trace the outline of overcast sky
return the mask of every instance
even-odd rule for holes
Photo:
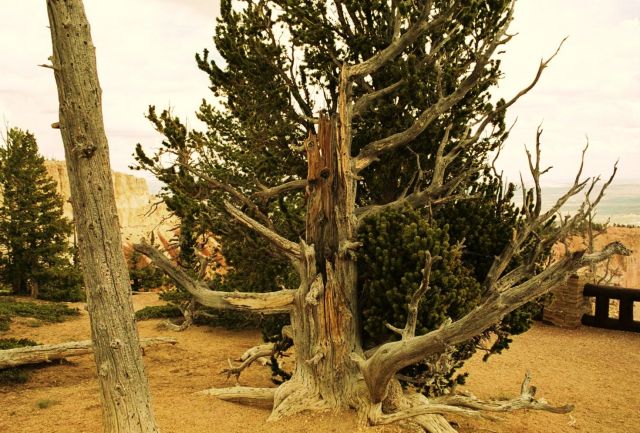
[[[640,182],[640,0],[519,0],[511,31],[519,34],[506,48],[503,64],[505,77],[499,89],[499,94],[508,98],[531,80],[541,58],[550,55],[564,36],[570,36],[560,54],[546,71],[539,84],[510,111],[509,120],[519,118],[500,160],[500,166],[512,181],[526,167],[523,146],[533,144],[536,126],[543,122],[543,160],[555,168],[547,177],[547,183],[560,183],[570,180],[577,166],[577,159],[588,135],[590,143],[587,168],[589,174],[608,173],[615,160],[620,158],[619,182]],[[174,112],[197,126],[194,113],[203,97],[207,96],[208,78],[195,67],[194,54],[211,45],[218,5],[215,0],[84,0],[97,50],[99,74],[103,92],[105,122],[114,170],[125,171],[132,162],[133,147],[138,141],[148,146],[156,145],[160,139],[144,116],[148,105],[153,104],[161,108],[171,106]],[[0,118],[4,124],[30,130],[35,133],[44,156],[61,160],[64,154],[59,132],[48,126],[57,120],[57,95],[52,71],[35,66],[47,62],[51,47],[45,0],[0,0],[0,15],[4,18],[0,31]]]

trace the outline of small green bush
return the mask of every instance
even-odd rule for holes
[[[155,306],[147,306],[142,309],[135,312],[135,318],[140,321],[143,320],[155,319],[178,318],[183,316],[179,308],[175,305],[167,305]]]
[[[6,350],[23,347],[35,346],[40,344],[32,340],[24,338],[20,339],[10,338],[0,339],[0,350]]]
[[[46,322],[62,322],[66,320],[70,317],[77,316],[81,313],[75,308],[69,308],[66,304],[44,303],[40,303],[17,300],[11,297],[0,297],[0,330],[8,330],[12,317],[28,317]]]
[[[11,318],[8,314],[0,313],[0,331],[8,331],[10,327],[11,319]]]
[[[428,290],[420,304],[417,319],[416,334],[424,334],[436,328],[448,318],[456,320],[462,317],[478,304],[482,291],[480,283],[475,279],[472,270],[462,262],[462,249],[449,240],[448,225],[439,226],[421,215],[419,211],[408,208],[399,210],[389,210],[365,222],[359,233],[359,239],[363,245],[358,254],[358,279],[360,308],[363,330],[363,343],[366,349],[399,338],[385,326],[386,322],[402,329],[406,322],[407,307],[412,295],[419,287],[422,281],[427,251],[439,258],[432,263]],[[410,383],[426,395],[437,395],[456,384],[464,383],[465,375],[454,374],[474,352],[474,344],[460,344],[449,355],[451,361],[446,368],[434,369],[439,363],[434,358],[406,368],[399,373],[411,379]]]

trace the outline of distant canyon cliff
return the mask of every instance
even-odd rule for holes
[[[122,231],[123,243],[136,242],[142,237],[148,237],[151,231],[167,234],[176,226],[176,219],[167,219],[169,214],[163,203],[153,206],[159,199],[149,193],[146,180],[132,175],[116,172],[112,172],[117,210]],[[65,161],[46,161],[45,165],[49,174],[57,183],[59,192],[64,200],[64,215],[71,219],[73,215],[72,208],[70,201],[70,185]]]

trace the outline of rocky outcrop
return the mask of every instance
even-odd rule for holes
[[[155,205],[159,200],[149,192],[146,180],[131,175],[117,172],[112,172],[117,209],[124,242],[136,242],[143,236],[148,236],[151,231],[169,233],[176,227],[176,220],[172,218],[168,219],[169,213],[163,203]],[[58,191],[64,199],[64,214],[72,220],[73,214],[70,199],[70,188],[66,165],[65,161],[46,161],[45,165],[49,174],[56,182],[58,186]]]
[[[609,266],[609,273],[619,274],[609,281],[603,281],[602,284],[614,285],[623,287],[634,288],[640,288],[640,228],[620,227],[609,227],[605,232],[597,236],[594,241],[594,246],[596,250],[602,249],[606,245],[615,241],[620,241],[633,252],[630,256],[614,256],[609,263],[602,263],[599,268],[597,274],[602,277],[606,272],[606,266]],[[570,251],[586,250],[586,242],[584,238],[580,237],[574,237],[569,240],[568,245]],[[555,254],[560,256],[564,251],[564,245],[555,245]]]

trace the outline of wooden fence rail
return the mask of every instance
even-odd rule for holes
[[[640,302],[640,289],[625,288],[590,284],[585,284],[583,295],[586,297],[595,297],[595,315],[586,314],[582,316],[582,324],[589,326],[611,329],[635,332],[640,332],[640,320],[634,320],[634,302]],[[618,318],[609,317],[609,308],[611,299],[619,300],[619,311]]]

